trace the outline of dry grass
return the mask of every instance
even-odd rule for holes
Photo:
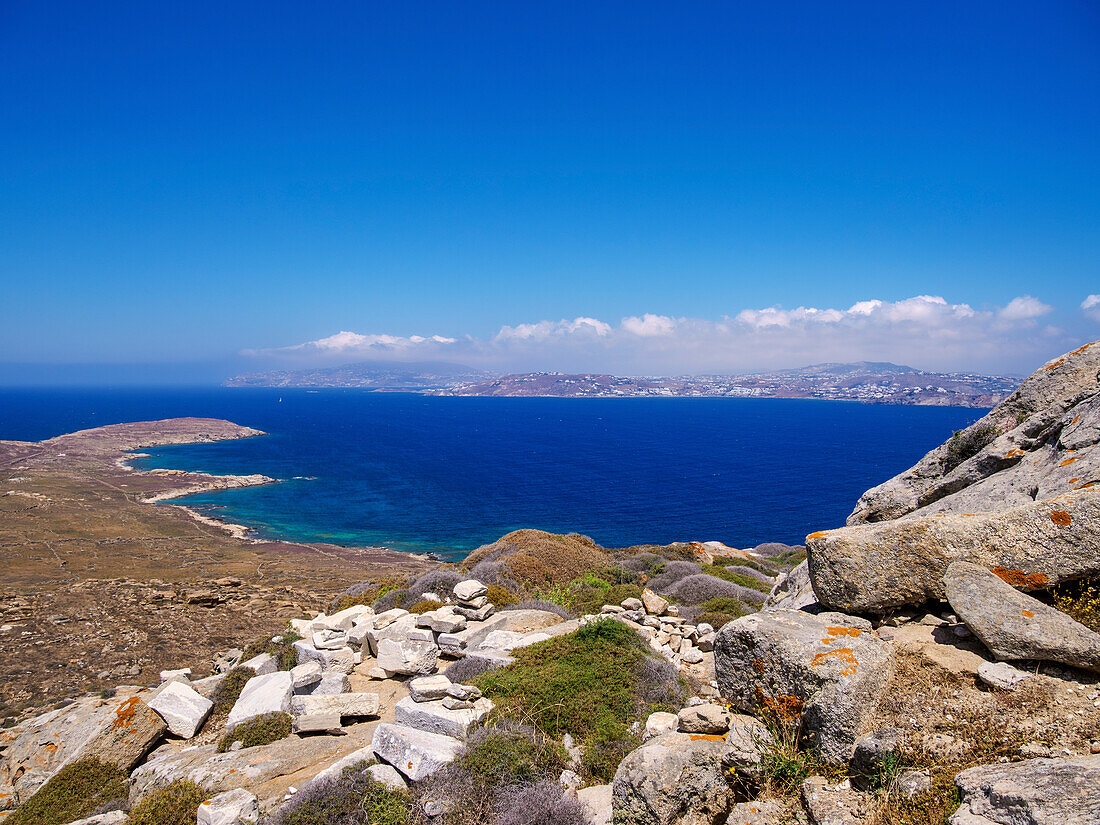
[[[560,535],[532,529],[523,529],[508,534],[497,541],[473,551],[464,561],[464,567],[469,568],[491,556],[497,558],[516,581],[527,588],[542,588],[567,583],[595,570],[603,570],[614,566],[610,556],[590,538],[576,534]]]

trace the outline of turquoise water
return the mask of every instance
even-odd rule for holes
[[[356,545],[379,545],[455,558],[520,526],[588,534],[607,547],[686,540],[718,540],[741,548],[767,541],[800,543],[808,532],[841,525],[861,492],[902,470],[985,411],[953,408],[860,405],[855,403],[751,399],[625,399],[438,398],[348,390],[308,391],[204,389],[184,390],[0,390],[0,437],[33,440],[106,423],[192,415],[224,418],[269,432],[270,436],[240,441],[158,448],[134,465],[239,474],[261,473],[281,479],[277,485],[190,496],[182,502],[251,527],[261,536]]]

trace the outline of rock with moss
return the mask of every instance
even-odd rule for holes
[[[654,738],[629,754],[619,765],[614,777],[612,799],[613,814],[615,825],[706,825],[724,821],[734,801],[733,789],[727,781],[720,761],[724,745],[721,737],[694,736],[681,733],[669,733]]]
[[[955,561],[948,569],[944,579],[948,600],[956,614],[999,660],[1042,660],[1053,661],[1100,673],[1100,635],[1075,621],[1067,615],[1017,590],[984,567]]]
[[[285,670],[269,674],[256,676],[248,681],[229,713],[226,723],[227,732],[252,719],[270,713],[285,713],[289,711],[293,694],[293,680],[290,673]]]
[[[878,700],[893,676],[897,664],[893,644],[876,636],[867,620],[836,613],[811,614],[787,609],[748,615],[725,626],[715,639],[715,666],[720,693],[736,709],[746,713],[769,713],[803,729],[804,735],[828,763],[845,765],[859,736],[867,732]]]

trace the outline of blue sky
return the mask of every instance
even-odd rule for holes
[[[281,363],[327,363],[366,357],[451,359],[502,369],[555,368],[632,372],[737,370],[853,358],[903,360],[921,367],[1025,371],[1099,333],[1100,237],[1100,11],[1091,3],[497,3],[8,3],[0,9],[0,374],[15,364],[169,363],[163,374],[217,379],[227,370]]]

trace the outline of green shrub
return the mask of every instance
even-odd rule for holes
[[[130,812],[125,825],[193,825],[197,817],[197,810],[207,797],[206,791],[200,786],[188,780],[176,780],[166,787],[155,791],[143,798]]]
[[[701,605],[702,611],[695,619],[696,624],[707,623],[711,624],[717,630],[727,623],[749,613],[738,599],[721,597],[708,600]]]
[[[638,636],[621,622],[602,618],[574,632],[515,651],[515,663],[477,676],[474,681],[497,705],[498,715],[534,726],[555,739],[567,732],[585,744],[586,754],[591,754],[584,767],[592,777],[610,782],[617,764],[612,755],[631,749],[637,743],[628,726],[637,718],[644,718],[650,710],[664,709],[660,696],[639,674],[652,672],[651,659]],[[670,667],[660,678],[675,681],[676,675]]]
[[[494,584],[487,585],[487,598],[489,602],[499,608],[511,605],[518,602],[519,598],[502,586]]]
[[[271,712],[256,717],[240,724],[221,738],[218,745],[218,752],[225,752],[235,741],[241,741],[244,747],[250,747],[269,744],[290,735],[292,730],[292,719],[289,713],[282,712]]]
[[[444,605],[440,602],[428,599],[420,599],[406,608],[410,613],[419,614],[427,613],[436,610]]]
[[[986,423],[955,432],[948,443],[945,469],[949,472],[968,459],[976,455],[997,437],[997,428],[991,423]]]
[[[406,825],[410,820],[411,800],[406,793],[391,789],[376,781],[360,766],[350,766],[338,777],[312,783],[293,797],[291,801],[264,820],[267,825]]]
[[[118,768],[95,759],[83,759],[65,766],[52,777],[5,821],[9,825],[64,825],[85,817],[105,802],[127,795],[127,774]]]
[[[557,777],[565,766],[566,756],[563,748],[552,740],[534,731],[529,735],[510,730],[497,728],[486,728],[482,734],[472,738],[464,752],[457,761],[460,768],[491,784],[501,785],[531,782],[547,776]]]
[[[252,642],[246,647],[242,656],[242,660],[246,661],[262,653],[267,653],[275,659],[280,670],[290,670],[298,664],[297,657],[297,652],[293,646],[294,642],[302,640],[302,636],[292,629],[288,629],[275,636],[266,636]]]
[[[246,683],[257,674],[249,667],[238,666],[229,671],[216,686],[211,697],[213,704],[211,715],[218,716],[227,714],[239,697]]]
[[[404,587],[408,581],[405,577],[395,576],[370,580],[353,586],[336,597],[330,605],[329,613],[335,613],[356,605],[362,605],[371,606],[376,601],[390,591]]]
[[[703,565],[702,572],[735,584],[767,594],[771,589],[771,585],[767,584],[752,576],[742,573],[737,573],[719,565]]]
[[[564,584],[553,587],[540,596],[564,607],[577,615],[596,614],[606,604],[619,604],[627,598],[640,598],[642,587],[634,583],[616,584],[593,574],[586,575]]]

